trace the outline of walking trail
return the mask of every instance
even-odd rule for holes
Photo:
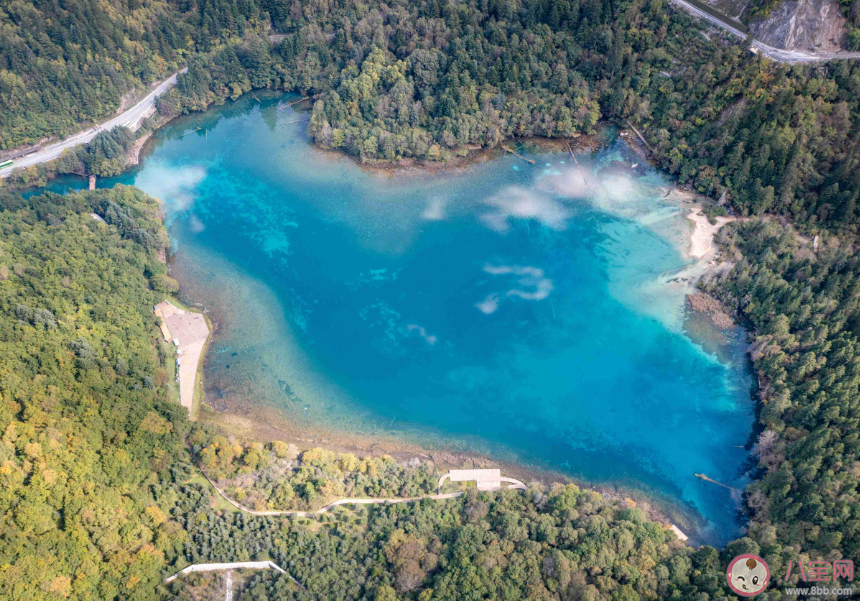
[[[336,507],[343,505],[384,504],[402,503],[419,501],[424,499],[443,500],[457,498],[464,495],[465,491],[408,497],[370,498],[347,498],[339,499],[328,504],[315,511],[287,510],[254,510],[245,506],[226,495],[215,483],[197,462],[192,450],[189,445],[189,450],[194,461],[201,473],[220,496],[238,510],[251,515],[260,516],[283,516],[310,517],[323,514]],[[510,478],[500,478],[498,491],[501,487],[500,482],[505,482],[511,484],[510,488],[522,490],[527,490],[526,485],[520,481]],[[440,489],[444,480],[449,478],[450,474],[461,470],[454,470],[440,478],[439,485]],[[468,470],[472,472],[495,471],[499,470]],[[452,478],[452,481],[464,481],[460,480]]]

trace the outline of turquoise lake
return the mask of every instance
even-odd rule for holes
[[[422,444],[448,446],[553,469],[590,482],[634,484],[677,500],[704,518],[700,540],[722,543],[738,534],[737,495],[693,476],[698,472],[742,490],[754,411],[741,331],[728,332],[718,345],[691,339],[685,331],[684,299],[689,284],[672,280],[691,260],[684,255],[690,231],[683,205],[664,198],[670,182],[608,132],[603,149],[579,155],[580,171],[566,153],[528,153],[535,166],[508,155],[454,173],[381,175],[361,170],[352,160],[314,150],[305,138],[301,114],[275,108],[279,99],[242,97],[238,102],[175,121],[157,134],[153,149],[135,172],[100,184],[133,183],[163,201],[176,253],[174,269],[186,297],[207,307],[219,325],[206,362],[207,400],[216,407],[227,408],[238,399],[279,407],[288,418],[347,432],[394,435]],[[50,188],[80,187],[80,180],[62,179]]]

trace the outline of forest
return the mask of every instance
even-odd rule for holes
[[[697,23],[681,12],[669,11],[662,0],[544,2],[388,3],[384,12],[349,3],[308,4],[311,19],[299,11],[268,10],[284,17],[276,26],[288,34],[275,46],[256,38],[194,57],[176,87],[159,101],[160,110],[169,115],[201,109],[259,87],[300,91],[315,98],[307,134],[320,146],[341,150],[365,162],[392,161],[409,158],[440,162],[464,155],[470,147],[493,147],[506,138],[563,137],[592,133],[600,122],[631,123],[644,132],[660,165],[699,192],[720,199],[744,215],[789,214],[804,229],[854,230],[860,192],[860,144],[857,124],[860,111],[860,64],[840,60],[826,65],[784,65],[758,57],[726,37],[704,36]]]
[[[167,535],[147,513],[146,483],[171,466],[186,425],[182,410],[166,393],[165,361],[173,360],[169,350],[155,344],[152,306],[167,283],[167,270],[155,256],[168,243],[156,202],[135,188],[119,187],[109,190],[62,196],[50,193],[25,200],[19,196],[0,192],[0,419],[0,588],[7,599],[149,599],[142,589],[155,587],[166,558],[161,540]]]
[[[181,406],[167,396],[167,369],[173,350],[161,341],[152,308],[171,283],[157,253],[168,243],[155,201],[136,189],[119,185],[112,189],[61,195],[47,193],[27,199],[7,192],[0,196],[0,449],[0,586],[9,599],[195,599],[199,578],[180,579],[168,586],[159,583],[168,575],[194,562],[273,559],[302,584],[300,589],[285,575],[255,573],[242,591],[242,599],[457,599],[467,598],[546,599],[598,599],[725,598],[724,564],[741,552],[761,553],[775,570],[797,556],[794,548],[742,538],[721,551],[705,546],[694,551],[628,501],[608,499],[573,485],[532,486],[527,492],[478,493],[474,489],[459,499],[337,510],[318,519],[254,517],[223,506],[195,467],[185,439],[215,477],[260,474],[282,459],[307,483],[337,486],[363,494],[428,489],[437,476],[425,466],[400,465],[387,458],[366,459],[314,449],[298,455],[288,443],[237,445],[218,433],[189,423]]]
[[[359,458],[351,453],[337,453],[321,448],[313,448],[300,452],[296,444],[280,441],[243,443],[227,432],[211,432],[209,428],[196,426],[188,438],[202,470],[231,498],[254,510],[315,510],[339,498],[362,497],[366,498],[411,497],[436,493],[438,481],[442,475],[433,464],[416,459],[410,465],[401,465],[389,456]]]
[[[860,111],[860,68],[857,61],[836,61],[823,65],[783,65],[754,55],[732,38],[701,32],[701,24],[659,0],[472,0],[463,3],[391,1],[369,3],[265,0],[228,4],[206,1],[140,4],[126,21],[111,15],[80,23],[75,15],[102,14],[84,1],[76,11],[61,11],[56,20],[86,30],[94,51],[108,47],[128,61],[123,45],[107,45],[106,37],[134,45],[147,59],[135,62],[139,81],[151,81],[185,61],[189,70],[157,104],[164,117],[202,109],[258,88],[296,90],[315,98],[307,132],[316,144],[348,153],[363,161],[393,161],[408,158],[442,162],[466,154],[469,148],[494,147],[506,138],[566,137],[593,132],[598,123],[634,124],[646,135],[661,166],[702,193],[722,200],[744,215],[775,213],[790,215],[804,229],[854,230],[860,192],[860,146],[857,122]],[[0,93],[0,137],[9,148],[62,130],[42,123],[66,114],[43,103],[62,97],[75,107],[87,106],[68,95],[51,93],[53,83],[38,79],[38,57],[52,53],[90,73],[99,63],[81,64],[80,47],[14,4],[6,9],[17,35],[0,29],[0,76],[17,82]],[[76,74],[75,85],[105,103],[133,84],[98,75],[99,86]],[[117,109],[117,100],[106,109],[87,108],[90,121]],[[260,23],[269,23],[282,37],[272,45]],[[15,132],[30,127],[41,131],[25,140]],[[115,173],[119,166],[104,161],[104,174]],[[140,71],[139,63],[171,67]],[[45,29],[44,37],[22,35],[34,29]],[[67,130],[83,118],[66,119]],[[60,81],[59,75],[46,73],[45,80]],[[31,182],[44,177],[21,174]],[[123,81],[135,79],[123,69]],[[181,38],[187,47],[175,49]]]
[[[448,160],[508,138],[563,137],[592,133],[601,123],[637,126],[654,150],[653,157],[667,172],[750,220],[724,228],[721,243],[734,268],[702,286],[732,309],[753,334],[752,356],[759,378],[760,413],[752,447],[757,477],[743,497],[747,534],[722,550],[685,548],[639,511],[571,487],[533,488],[526,494],[483,494],[446,502],[339,511],[318,521],[251,517],[213,506],[211,492],[195,474],[183,440],[189,433],[207,467],[255,505],[313,507],[328,492],[373,492],[430,481],[396,464],[380,466],[386,485],[330,456],[299,458],[287,450],[195,435],[163,386],[169,350],[160,348],[150,308],[174,284],[154,256],[167,242],[154,201],[132,188],[29,198],[0,192],[0,479],[0,586],[14,599],[149,599],[194,596],[190,580],[167,590],[157,582],[193,561],[273,558],[308,588],[303,590],[272,574],[256,574],[242,597],[248,599],[401,599],[506,598],[589,599],[726,598],[725,563],[743,551],[765,557],[776,580],[767,599],[777,599],[788,561],[860,557],[860,433],[860,324],[856,241],[860,192],[860,66],[855,62],[784,66],[753,55],[745,45],[702,31],[698,23],[659,0],[491,0],[351,3],[340,1],[154,2],[127,0],[113,11],[96,2],[6,2],[0,9],[0,147],[9,148],[68,131],[116,111],[123,95],[187,62],[190,70],[158,104],[166,117],[201,109],[258,88],[297,91],[314,98],[307,131],[313,142],[365,161]],[[59,161],[65,168],[117,173],[129,136],[121,131]],[[269,23],[284,38],[272,45],[264,34]]]
[[[860,395],[860,287],[860,259],[853,245],[834,239],[814,253],[812,245],[777,220],[754,220],[726,233],[724,241],[737,264],[728,275],[705,285],[727,305],[746,318],[755,334],[750,352],[759,373],[761,407],[759,420],[761,429],[753,450],[759,462],[759,477],[746,493],[750,516],[749,535],[761,543],[769,541],[798,545],[811,554],[856,557],[860,551]]]
[[[240,40],[252,28],[264,29],[262,15],[253,0],[201,0],[197,2],[170,0],[121,0],[109,3],[92,0],[72,0],[60,2],[49,0],[8,0],[0,3],[0,151],[37,143],[52,136],[65,136],[103,119],[111,117],[122,107],[132,106],[134,97],[145,95],[146,86],[175,72],[194,53],[208,50],[231,39]]]

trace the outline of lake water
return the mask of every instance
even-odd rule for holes
[[[694,478],[696,472],[743,489],[744,450],[753,422],[750,382],[738,331],[707,352],[684,333],[684,285],[669,280],[689,262],[683,252],[690,229],[680,205],[663,199],[669,181],[634,155],[622,140],[609,139],[601,151],[580,156],[581,171],[566,153],[531,153],[535,166],[508,155],[455,174],[383,176],[366,172],[345,158],[324,154],[310,147],[292,109],[276,110],[276,100],[249,98],[174,122],[158,134],[155,147],[136,172],[99,184],[132,183],[163,200],[177,254],[175,270],[192,298],[218,308],[219,327],[206,362],[207,394],[212,404],[235,398],[277,406],[293,419],[351,432],[394,434],[429,445],[449,445],[540,465],[595,482],[634,482],[694,507],[709,522],[702,538],[719,544],[737,534],[737,502],[727,490]],[[58,180],[51,188],[68,186],[72,180]]]

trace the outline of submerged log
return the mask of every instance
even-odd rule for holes
[[[523,160],[531,164],[535,164],[535,161],[527,158],[519,154],[510,148],[502,144],[502,148],[506,151]]]

